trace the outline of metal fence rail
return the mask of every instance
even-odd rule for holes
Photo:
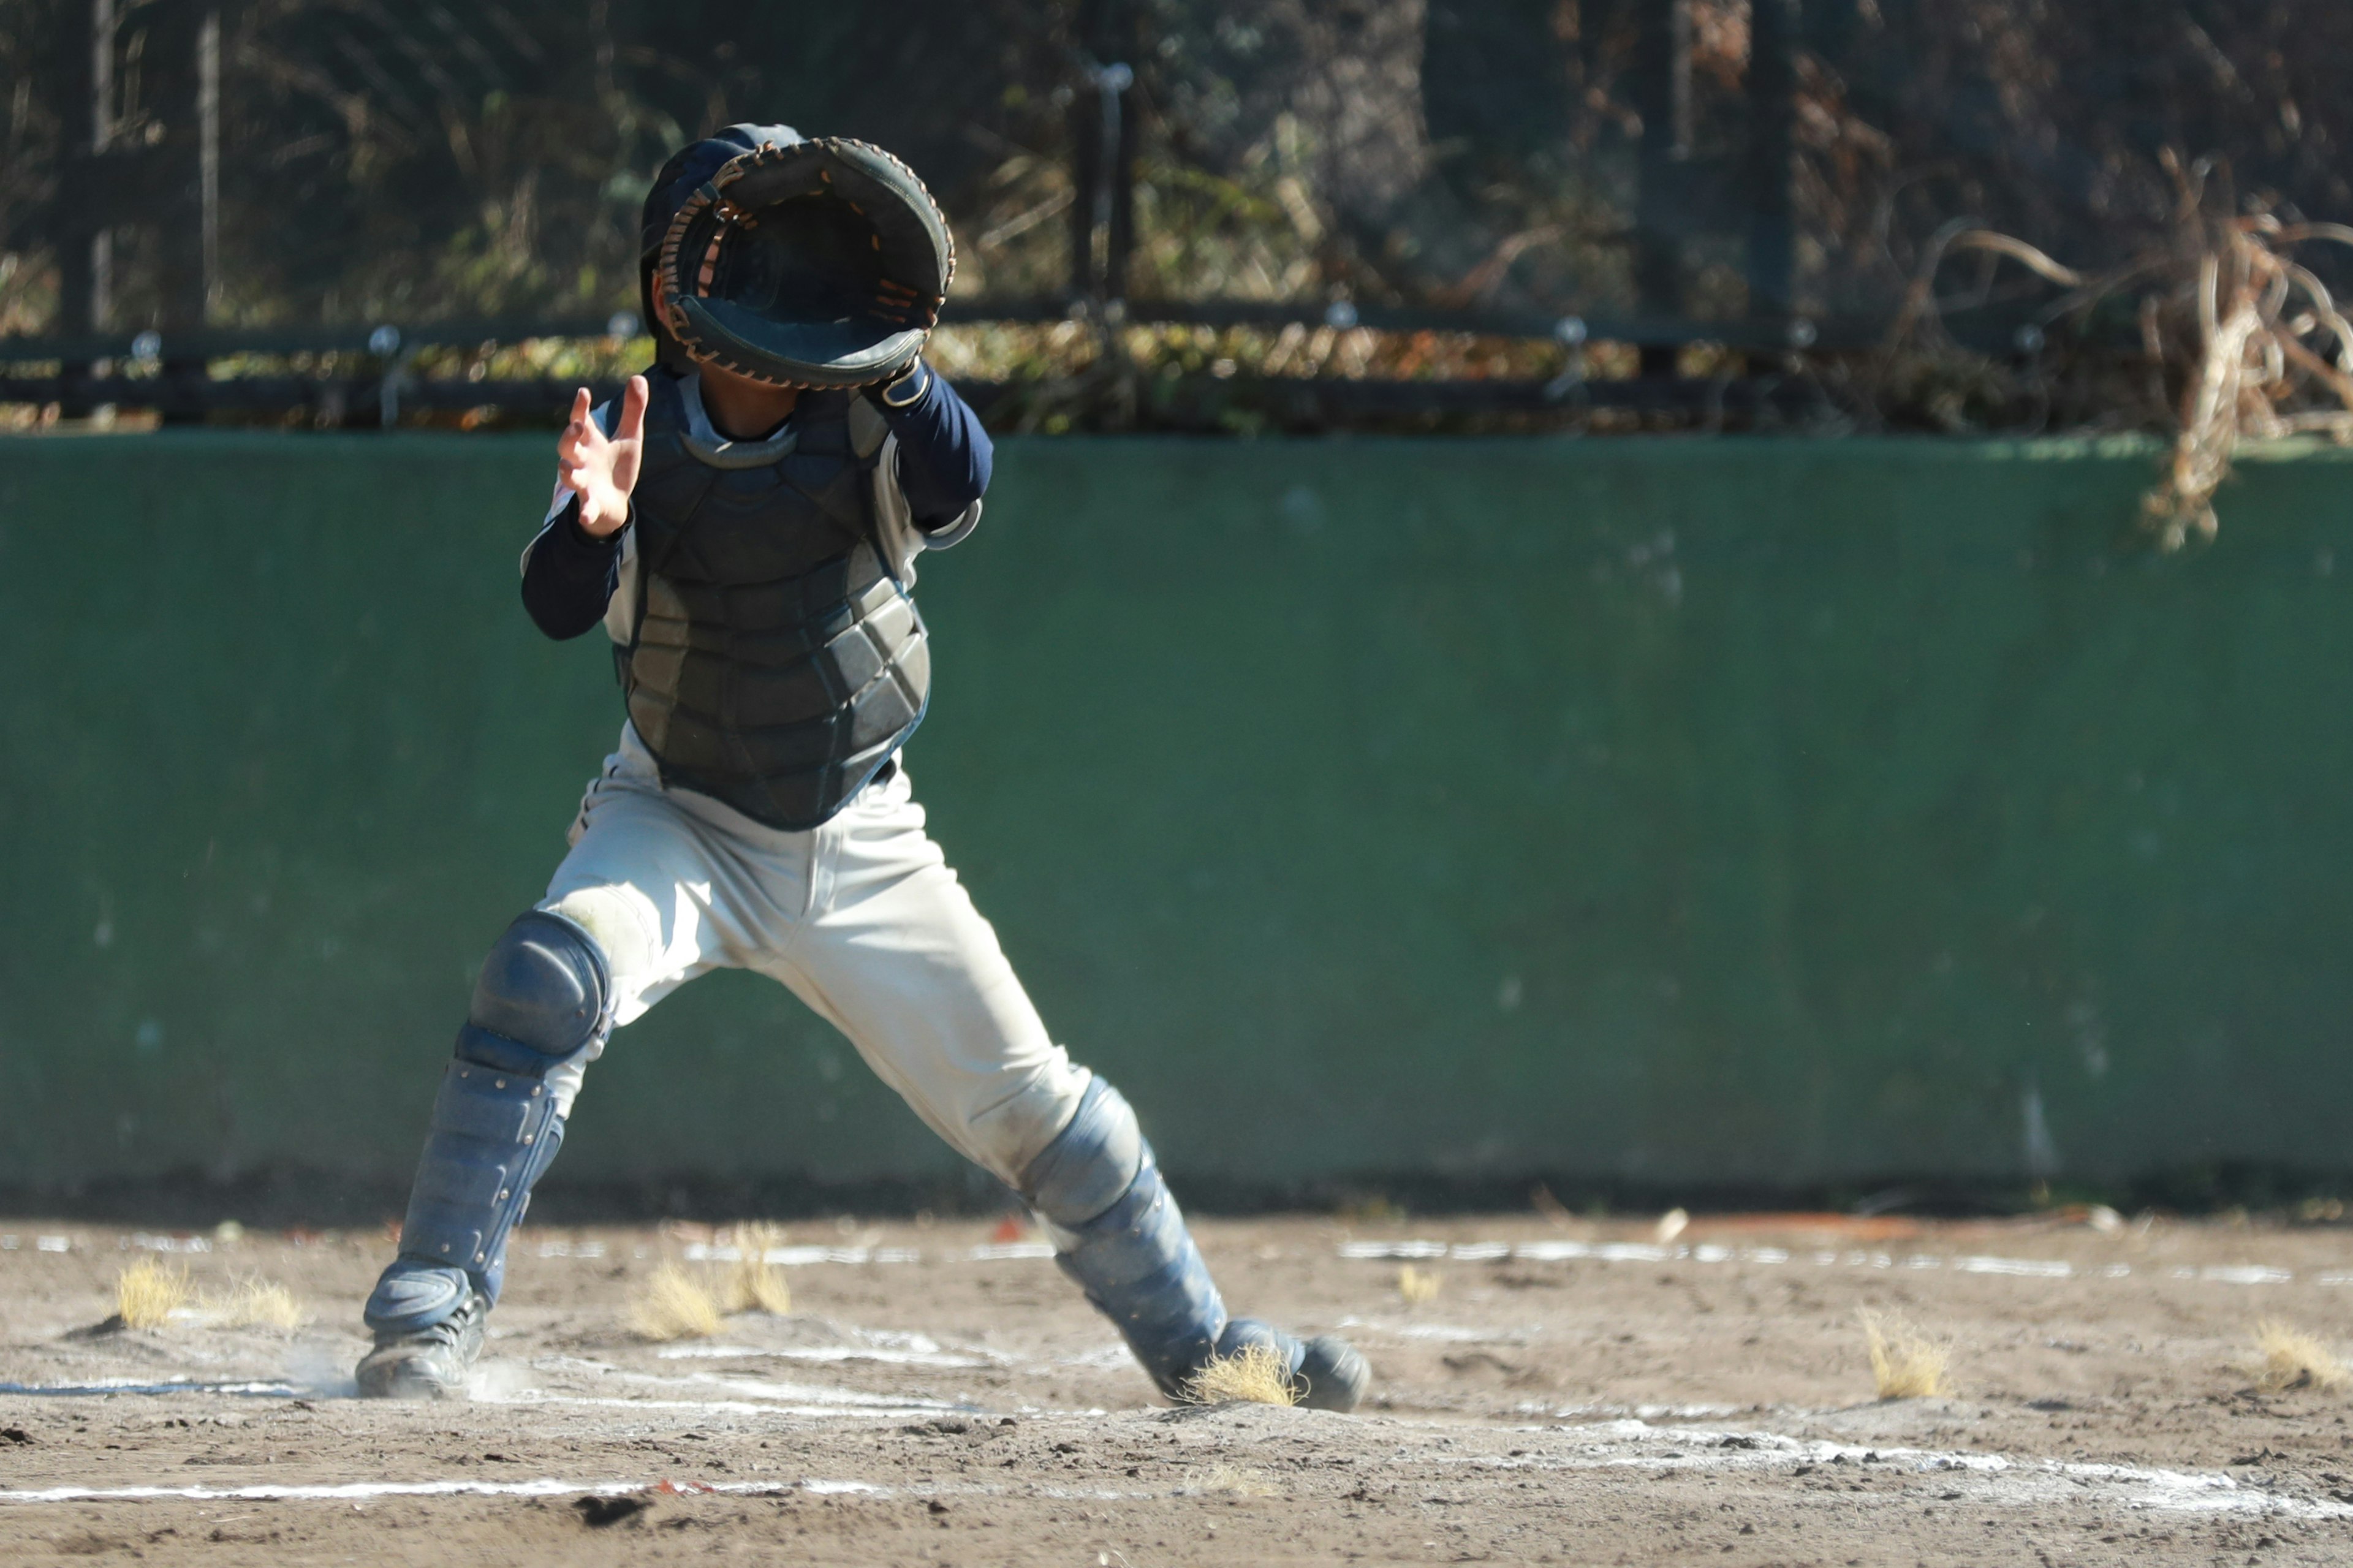
[[[1458,379],[1301,376],[1250,382],[1252,401],[1277,420],[1310,423],[1356,416],[1546,412],[1577,406],[1651,412],[1794,414],[1820,400],[1792,370],[1794,355],[1862,352],[1884,341],[1886,322],[1863,316],[1705,321],[1666,318],[1547,317],[1536,312],[1233,300],[1111,300],[982,298],[949,303],[944,324],[1092,322],[1097,326],[1359,329],[1388,333],[1431,332],[1550,342],[1561,351],[1561,370],[1552,376]],[[210,415],[311,413],[337,425],[367,418],[389,428],[404,410],[491,410],[520,416],[550,416],[567,406],[580,380],[544,377],[470,379],[414,374],[414,356],[429,348],[479,349],[541,341],[636,338],[643,329],[634,313],[601,318],[486,319],[366,325],[238,328],[0,338],[0,403],[50,405],[79,415],[102,405],[154,410],[168,421],[201,420]],[[2030,322],[1982,310],[1951,324],[1957,342],[1984,353],[2031,353],[2041,342]],[[1672,374],[1673,351],[1706,343],[1746,356],[1749,374],[1694,380]],[[280,371],[216,374],[216,361],[354,355],[365,367],[310,374]],[[1596,379],[1585,374],[1588,350],[1610,342],[1642,350],[1642,375]],[[1021,395],[1022,383],[960,379],[958,384],[985,415]],[[1158,388],[1166,410],[1200,405],[1198,388]],[[588,380],[600,397],[617,390],[617,382]]]

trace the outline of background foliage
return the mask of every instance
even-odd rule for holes
[[[881,141],[924,173],[955,221],[965,294],[1050,296],[1069,279],[1075,124],[1094,111],[1089,66],[1114,57],[1135,68],[1137,187],[1132,295],[1507,307],[1609,316],[1636,309],[1640,0],[905,0],[886,6],[578,0],[242,0],[225,10],[220,321],[254,323],[601,311],[632,305],[636,211],[650,171],[681,141],[740,119],[773,120]],[[2353,216],[2344,163],[2351,110],[2332,84],[2353,55],[2353,9],[2328,0],[1802,0],[1796,142],[1798,309],[1892,317],[1938,231],[1964,218],[2016,235],[2080,268],[2103,268],[2160,240],[2180,200],[2163,157],[2217,159],[2232,201],[2313,218]],[[54,216],[72,194],[58,51],[85,46],[87,0],[0,0],[0,330],[38,331],[55,308]],[[1705,321],[1747,311],[1741,248],[1754,196],[1748,0],[1693,0],[1692,139],[1672,193],[1685,313]],[[1493,374],[1528,369],[1527,356],[1477,343],[1310,340],[1194,334],[1139,345],[1147,357],[1283,373]],[[2019,420],[2035,400],[1993,366],[1915,364],[1896,401],[1945,426]],[[117,135],[139,136],[161,62],[143,58],[144,17],[178,0],[133,0],[121,32]],[[1082,366],[1093,342],[1029,332],[962,344],[966,361],[998,369],[1026,358]],[[2050,286],[1987,259],[1946,274],[1966,300],[2048,295]],[[151,268],[128,240],[118,265],[115,325],[142,325],[157,309]]]

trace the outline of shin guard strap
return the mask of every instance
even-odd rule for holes
[[[384,1271],[364,1307],[364,1319],[368,1328],[377,1335],[411,1333],[448,1319],[461,1308],[473,1291],[470,1276],[461,1268],[437,1266],[406,1257],[398,1258]]]

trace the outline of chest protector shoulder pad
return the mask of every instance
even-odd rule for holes
[[[653,372],[639,479],[633,498],[639,600],[632,640],[616,654],[629,717],[669,784],[710,795],[765,826],[799,831],[824,823],[872,776],[921,722],[930,689],[926,633],[912,599],[886,567],[874,520],[871,473],[880,448],[866,420],[853,428],[850,393],[806,391],[782,431],[760,442],[733,442],[716,435],[702,410],[695,380]]]

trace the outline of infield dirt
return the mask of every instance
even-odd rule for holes
[[[732,1235],[696,1227],[522,1231],[473,1402],[385,1405],[349,1398],[358,1304],[391,1247],[384,1234],[169,1237],[41,1221],[0,1222],[0,1558],[9,1562],[596,1563],[728,1555],[756,1563],[1170,1565],[1235,1563],[2353,1563],[2353,1399],[2345,1388],[2261,1388],[2256,1323],[2284,1321],[2344,1353],[2353,1338],[2353,1229],[2161,1222],[2105,1232],[2063,1219],[1941,1225],[1797,1217],[1699,1219],[1665,1245],[1649,1225],[1519,1217],[1345,1223],[1320,1218],[1202,1223],[1198,1234],[1234,1309],[1356,1339],[1377,1369],[1376,1400],[1354,1417],[1259,1406],[1167,1409],[1035,1242],[965,1222],[793,1226],[777,1247],[794,1310],[731,1316],[713,1339],[650,1344],[627,1328],[632,1299],[661,1263],[723,1269]],[[317,1319],[294,1331],[211,1324],[199,1305],[155,1331],[105,1328],[121,1269],[160,1251],[216,1296],[249,1277],[289,1285]],[[1950,1395],[1875,1402],[1860,1311],[1898,1315],[1950,1347]],[[1410,1305],[1398,1289],[1406,1264],[1439,1286]]]

